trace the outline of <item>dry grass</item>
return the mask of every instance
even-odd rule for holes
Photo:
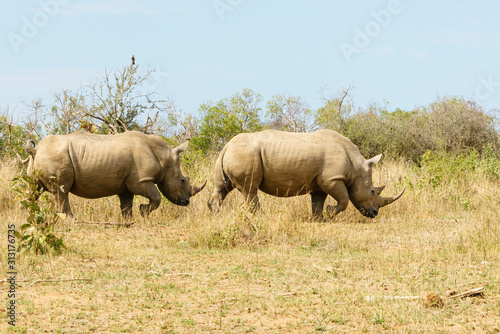
[[[228,196],[221,213],[213,216],[205,206],[212,187],[196,196],[189,207],[184,208],[165,203],[147,219],[135,216],[135,224],[128,228],[61,222],[59,230],[68,248],[63,254],[46,256],[22,255],[18,259],[17,326],[9,328],[6,317],[0,323],[0,332],[43,333],[116,333],[356,333],[360,332],[407,333],[494,333],[500,331],[500,230],[498,222],[500,202],[500,183],[478,171],[453,178],[436,186],[429,183],[424,172],[398,162],[387,162],[375,169],[374,184],[388,183],[386,194],[395,194],[403,185],[408,188],[402,199],[383,209],[376,219],[363,218],[352,206],[330,223],[311,222],[308,196],[282,199],[261,195],[262,213],[251,215],[244,209],[241,195],[235,191]],[[3,259],[2,276],[6,276],[7,223],[21,224],[25,216],[10,190],[9,180],[19,173],[14,165],[4,162],[0,167],[0,217],[3,223],[0,228],[4,243],[0,250]],[[78,218],[98,222],[121,222],[117,198],[89,200],[72,197],[73,211]],[[447,299],[443,295],[449,289],[460,291],[485,286],[485,298]],[[419,296],[425,291],[432,291],[445,299],[443,308],[426,308],[419,299],[397,297]],[[199,184],[204,178],[212,179],[212,160],[189,173]],[[38,280],[88,278],[92,281],[45,282],[32,283]],[[0,288],[5,292],[8,286],[3,282]]]

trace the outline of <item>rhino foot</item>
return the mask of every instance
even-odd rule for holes
[[[329,205],[326,207],[326,211],[330,217],[330,219],[337,215],[341,212],[345,210],[346,209],[340,208],[342,207]]]
[[[152,210],[151,209],[149,204],[141,204],[140,207],[140,212],[141,216],[146,217],[149,215]]]

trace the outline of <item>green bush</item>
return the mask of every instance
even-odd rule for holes
[[[437,187],[443,184],[453,183],[457,180],[467,179],[467,175],[471,174],[476,171],[480,170],[489,177],[496,179],[500,179],[500,157],[495,153],[491,147],[487,147],[481,155],[477,150],[473,149],[468,153],[452,154],[442,151],[427,151],[421,158],[421,171],[423,178],[422,180],[435,187]]]
[[[20,241],[18,248],[18,252],[32,251],[36,254],[45,254],[52,250],[58,253],[65,247],[62,239],[55,235],[55,227],[61,215],[51,208],[51,203],[47,203],[40,205],[39,197],[42,191],[39,192],[36,181],[31,177],[26,175],[22,175],[14,181],[13,190],[19,194],[17,198],[29,214],[25,223],[21,225],[19,230],[16,232],[16,236]]]
[[[24,148],[26,140],[30,137],[27,129],[22,126],[9,124],[7,116],[2,115],[0,118],[0,157],[15,157],[16,152],[19,153],[24,152],[25,148]],[[10,147],[9,142],[9,134],[12,138],[10,139],[12,147]]]
[[[260,130],[262,126],[259,115],[261,109],[259,105],[262,97],[249,89],[244,89],[241,93],[237,93],[228,99],[223,99],[215,103],[209,103],[201,105],[199,111],[203,118],[198,132],[198,136],[192,139],[192,143],[193,147],[206,153],[210,151],[220,151],[229,140],[236,135],[243,132],[254,132]]]
[[[497,155],[500,150],[500,142],[498,133],[495,129],[493,118],[487,115],[476,103],[456,97],[441,98],[427,107],[410,111],[398,110],[390,113],[382,108],[372,108],[368,111],[358,113],[344,120],[344,134],[356,144],[366,158],[381,153],[394,158],[403,158],[421,165],[421,159],[426,151],[441,151],[453,154],[465,154],[474,150],[481,155],[488,146],[491,153]]]

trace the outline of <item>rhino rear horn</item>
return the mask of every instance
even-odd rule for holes
[[[377,187],[375,187],[375,193],[378,195],[380,195],[383,190],[384,190],[385,186],[384,184],[383,186]]]
[[[392,203],[401,197],[405,191],[406,188],[404,188],[399,194],[393,197],[384,197],[380,196],[379,199],[379,207],[382,207],[388,205]]]
[[[191,195],[192,196],[196,195],[199,192],[204,188],[207,182],[206,180],[200,187],[193,186],[192,188]]]

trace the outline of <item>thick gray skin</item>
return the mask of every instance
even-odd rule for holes
[[[185,206],[189,204],[189,199],[202,189],[205,184],[200,188],[189,185],[189,178],[184,176],[181,171],[179,154],[187,148],[188,141],[173,150],[159,137],[132,131],[116,135],[98,135],[85,132],[77,132],[65,135],[46,136],[35,149],[28,145],[28,151],[32,157],[27,171],[38,178],[39,185],[55,195],[59,210],[71,217],[73,216],[68,199],[69,192],[84,198],[97,198],[115,195],[119,195],[122,215],[129,218],[132,214],[133,195],[140,195],[149,199],[149,204],[141,204],[140,211],[142,215],[147,215],[161,204],[161,193],[174,204]]]
[[[384,187],[374,187],[372,183],[372,166],[380,160],[381,154],[367,161],[361,154],[358,148],[347,138],[332,130],[322,130],[311,133],[293,133],[270,130],[260,132],[240,134],[234,137],[222,150],[216,163],[214,175],[214,190],[208,202],[209,209],[218,209],[229,192],[235,188],[242,192],[248,204],[254,209],[259,208],[258,190],[271,195],[282,197],[310,194],[313,218],[317,219],[322,218],[324,203],[329,194],[338,202],[335,207],[330,206],[326,209],[334,215],[346,209],[350,200],[363,215],[372,218],[376,216],[380,207],[390,204],[401,196],[404,191],[392,199],[379,196]]]

